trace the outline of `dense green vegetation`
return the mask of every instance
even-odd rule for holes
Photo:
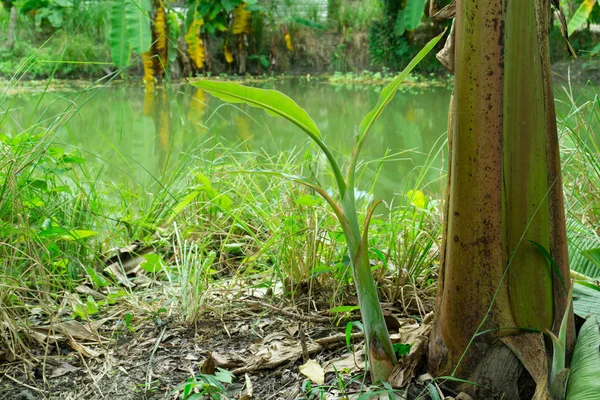
[[[140,0],[138,4],[131,1],[31,0],[15,1],[5,0],[0,9],[0,39],[4,45],[0,57],[0,75],[9,78],[18,73],[29,79],[38,79],[53,76],[61,78],[99,78],[118,70],[122,76],[157,78],[165,76],[182,77],[199,74],[246,73],[259,75],[267,73],[282,74],[337,72],[400,71],[428,40],[440,33],[448,23],[427,18],[429,4],[422,0],[396,1],[346,1],[312,2],[307,0],[299,5],[282,0],[242,1],[208,1],[202,0],[170,1]],[[600,7],[592,2],[588,13],[579,10],[580,1],[570,0],[561,3],[570,25],[571,43],[576,54],[584,61],[581,68],[593,68],[598,50],[598,33],[595,28]],[[567,60],[568,56],[557,20],[553,19],[550,35],[553,61]],[[420,73],[441,72],[441,67],[432,54],[416,67]],[[17,69],[27,59],[33,60],[25,71]],[[440,8],[449,2],[444,1],[439,4]],[[144,56],[147,62],[144,70]]]
[[[73,387],[72,396],[125,393],[144,398],[216,399],[273,397],[283,376],[292,370],[296,398],[364,398],[405,388],[410,398],[436,398],[464,391],[485,399],[503,391],[503,382],[523,384],[522,396],[577,400],[597,393],[600,332],[597,320],[600,271],[600,95],[589,81],[572,82],[558,72],[551,87],[549,62],[593,72],[598,64],[600,7],[595,0],[561,0],[565,24],[561,33],[560,14],[534,8],[533,3],[512,3],[504,14],[501,5],[467,0],[456,8],[464,46],[452,51],[461,66],[452,85],[433,54],[443,46],[437,41],[450,31],[451,22],[434,16],[449,1],[402,0],[370,1],[154,0],[2,0],[0,17],[0,147],[0,373],[0,395],[21,396],[19,389],[51,398],[61,376],[80,373],[91,388]],[[435,84],[453,96],[449,110],[431,96],[421,105],[414,95]],[[168,375],[187,360],[193,362],[171,380],[152,371],[175,349],[185,349],[163,371]],[[302,76],[289,80],[305,99],[271,90],[279,74]],[[107,90],[133,87],[122,96],[107,94],[91,117],[81,110]],[[326,72],[330,90],[352,90],[360,95],[333,97],[313,76]],[[144,355],[110,367],[120,351],[140,347]],[[274,388],[262,387],[262,369],[277,369]],[[55,78],[94,80],[74,87],[58,85]],[[487,21],[493,11],[507,20],[500,31]],[[491,368],[500,356],[511,360],[512,371]],[[321,367],[334,356],[347,357],[345,367]],[[539,26],[548,17],[550,53]],[[432,146],[420,133],[434,130],[439,138]],[[98,385],[114,378],[122,393]],[[508,347],[488,354],[485,346],[498,346],[498,337]],[[372,110],[361,120],[346,122],[361,110]],[[390,172],[401,159],[415,165]],[[266,341],[285,331],[283,345]],[[248,359],[231,361],[223,348]],[[228,82],[243,75],[249,87]],[[448,120],[449,135],[434,122]],[[278,141],[285,135],[298,135],[298,141]],[[288,147],[266,146],[257,137]],[[133,379],[136,369],[144,369],[142,379]],[[343,344],[331,351],[329,340]],[[501,207],[488,207],[493,197]],[[580,61],[571,61],[569,47]]]

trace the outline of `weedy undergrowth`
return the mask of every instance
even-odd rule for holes
[[[287,178],[307,186],[323,197],[333,210],[342,228],[347,244],[350,261],[353,267],[354,278],[365,331],[367,351],[372,381],[386,381],[397,361],[384,319],[369,261],[369,246],[368,227],[375,208],[380,202],[374,202],[368,212],[361,230],[356,207],[355,182],[356,168],[361,150],[374,123],[394,96],[402,82],[415,67],[433,48],[441,38],[443,34],[430,41],[398,76],[381,91],[377,104],[373,110],[364,117],[360,125],[345,178],[332,151],[321,138],[321,133],[312,118],[290,98],[278,91],[253,88],[226,82],[202,81],[194,82],[193,85],[224,101],[234,103],[245,103],[265,110],[271,115],[285,118],[300,128],[311,138],[324,154],[332,170],[339,197],[339,203],[323,188],[302,177],[286,175],[276,171],[253,171],[260,173]]]

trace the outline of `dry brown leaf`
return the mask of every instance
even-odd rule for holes
[[[212,353],[208,352],[208,357],[202,364],[201,369],[201,373],[207,375],[213,375],[216,369],[215,362],[213,358]]]
[[[324,383],[325,372],[323,368],[315,361],[310,358],[307,362],[299,367],[299,372],[309,378],[313,382],[319,385],[323,385]]]
[[[357,352],[351,353],[346,354],[341,357],[331,360],[324,364],[324,369],[325,373],[335,372],[336,371],[341,373],[342,372],[348,371],[348,373],[354,373],[363,370],[365,362],[364,350],[358,350]]]
[[[281,332],[277,332],[268,335],[256,343],[251,344],[247,349],[253,354],[246,362],[246,366],[233,370],[233,374],[238,374],[257,370],[274,368],[284,363],[297,361],[302,355],[302,347],[299,341],[291,337],[287,333]],[[313,353],[322,349],[324,347],[314,342],[307,342],[307,350],[309,354]]]
[[[80,285],[76,287],[76,291],[81,294],[92,296],[95,300],[103,300],[107,297],[103,294],[85,285]]]
[[[49,338],[52,340],[64,340],[69,337],[80,340],[96,340],[97,336],[92,333],[87,327],[74,320],[71,320],[51,325],[33,327],[32,330],[37,334],[36,337],[39,340],[44,341]]]
[[[96,358],[102,355],[102,353],[92,349],[71,339],[68,342],[71,348],[79,353],[83,356],[87,358]]]
[[[292,323],[285,326],[286,333],[287,332],[290,336],[294,336],[298,333],[299,329],[299,325],[296,323]]]
[[[216,366],[226,369],[236,368],[241,366],[245,364],[245,360],[243,360],[239,355],[232,354],[225,356],[220,354],[216,352],[211,352],[211,354]]]
[[[418,323],[401,327],[398,334],[390,335],[393,343],[397,343],[410,344],[411,346],[409,354],[402,357],[398,360],[398,364],[395,366],[389,379],[389,383],[396,388],[401,388],[406,386],[412,379],[427,349],[431,324],[426,324],[420,325]]]
[[[452,74],[454,74],[455,58],[455,20],[453,20],[449,34],[444,45],[443,49],[439,51],[436,55],[436,57],[443,66]]]
[[[111,275],[116,279],[118,283],[122,284],[122,285],[130,288],[136,286],[134,283],[129,280],[125,274],[123,274],[121,265],[118,263],[113,263],[106,267],[104,271]]]
[[[240,396],[240,400],[251,400],[253,397],[253,386],[249,375],[247,373],[244,375],[245,381],[244,387],[245,389],[245,393],[244,393]]]
[[[431,15],[431,18],[436,20],[441,21],[447,20],[455,17],[456,13],[456,1],[452,1],[451,3],[444,7],[440,10],[436,12]]]
[[[51,373],[50,378],[55,378],[63,376],[68,374],[72,372],[76,372],[80,370],[80,368],[70,365],[72,364],[65,363],[61,363],[57,368],[53,370],[52,375]]]

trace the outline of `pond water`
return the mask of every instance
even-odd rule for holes
[[[261,110],[243,105],[230,106],[194,87],[184,84],[168,88],[158,88],[154,93],[145,91],[143,86],[117,84],[98,88],[79,89],[69,88],[45,92],[25,90],[6,96],[0,104],[3,108],[2,133],[17,133],[36,123],[38,131],[48,128],[63,118],[54,140],[62,146],[76,146],[91,165],[95,163],[103,168],[103,176],[115,181],[127,181],[135,177],[138,182],[151,179],[143,176],[158,176],[181,156],[199,153],[217,141],[244,152],[263,152],[276,155],[293,149],[317,153],[317,149],[308,147],[308,141],[304,133],[284,119],[271,117]],[[443,147],[446,134],[447,114],[450,90],[442,87],[410,87],[398,93],[376,124],[362,154],[365,161],[374,161],[367,165],[361,181],[363,188],[367,188],[380,165],[380,160],[387,154],[388,160],[382,165],[375,191],[376,197],[391,200],[396,193],[405,193],[404,185],[415,181],[419,166],[425,163],[429,154]],[[258,83],[262,87],[275,88],[290,96],[311,115],[323,133],[324,139],[334,150],[340,164],[349,159],[355,133],[362,118],[376,103],[381,86],[369,85],[336,85],[302,79],[282,79]],[[425,181],[430,182],[439,176],[444,163],[439,155]],[[438,182],[425,190],[437,193],[443,186]]]
[[[227,105],[191,85],[183,84],[148,92],[140,85],[113,84],[105,87],[81,88],[63,88],[46,92],[24,89],[0,97],[0,133],[18,133],[35,124],[38,132],[63,121],[56,130],[55,142],[65,147],[76,146],[91,165],[102,169],[103,176],[118,184],[130,185],[134,182],[150,183],[183,156],[196,155],[218,142],[247,156],[253,152],[277,155],[291,150],[317,153],[317,149],[308,147],[304,133],[287,121],[269,116],[261,110],[243,105]],[[431,194],[440,193],[445,183],[440,170],[445,168],[445,146],[450,89],[443,87],[426,87],[408,86],[397,94],[376,124],[362,154],[362,160],[369,161],[361,180],[362,189],[370,188],[373,176],[379,176],[374,191],[377,198],[391,201],[396,194],[406,193],[407,185],[413,185],[421,168],[427,162],[429,154],[437,154],[419,188]],[[341,165],[349,159],[356,130],[362,118],[376,103],[381,86],[373,85],[332,84],[303,79],[278,79],[254,84],[279,90],[290,96],[311,115],[323,133],[324,139],[333,149]],[[316,162],[314,157],[297,157],[298,162]],[[378,163],[387,153],[387,158],[384,164]]]

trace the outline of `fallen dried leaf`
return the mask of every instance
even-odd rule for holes
[[[217,366],[221,368],[228,369],[240,367],[240,366],[245,364],[245,360],[241,359],[241,357],[236,355],[231,355],[224,356],[216,352],[212,352],[211,354],[214,361]]]
[[[285,327],[286,332],[291,336],[295,336],[295,335],[299,330],[299,325],[294,323],[292,324],[290,324]]]
[[[319,363],[311,359],[304,364],[299,367],[299,371],[313,382],[319,385],[323,385],[324,383],[325,372]]]
[[[80,285],[76,287],[76,291],[81,294],[88,295],[92,296],[95,300],[103,300],[107,297],[103,294],[85,285]]]
[[[253,386],[249,375],[247,373],[244,375],[245,379],[245,393],[244,393],[240,396],[240,400],[251,400],[253,397]]]
[[[50,378],[55,378],[66,375],[72,372],[75,372],[80,370],[80,368],[71,365],[67,363],[61,363],[57,368],[53,370],[52,375],[51,373]]]
[[[329,361],[324,365],[324,369],[325,373],[334,372],[336,371],[342,373],[340,372],[354,373],[363,370],[365,363],[364,350],[359,350],[353,353],[348,353],[338,358]]]
[[[396,388],[401,388],[406,386],[415,375],[415,373],[427,349],[431,324],[426,324],[420,325],[416,323],[404,326],[400,329],[398,334],[390,335],[393,343],[402,343],[411,345],[409,354],[400,358],[397,365],[395,366],[389,379],[389,383]]]
[[[83,356],[89,358],[96,358],[103,354],[102,353],[92,349],[75,341],[75,340],[70,339],[69,342],[68,342],[71,348],[79,353]]]
[[[87,327],[74,320],[70,320],[61,323],[43,326],[32,327],[32,330],[38,335],[35,335],[38,340],[44,341],[49,338],[52,340],[64,340],[69,337],[80,340],[96,340],[97,338]]]
[[[202,364],[201,369],[201,373],[207,375],[214,375],[216,367],[215,362],[213,358],[211,353],[209,351],[208,356],[208,357]]]

